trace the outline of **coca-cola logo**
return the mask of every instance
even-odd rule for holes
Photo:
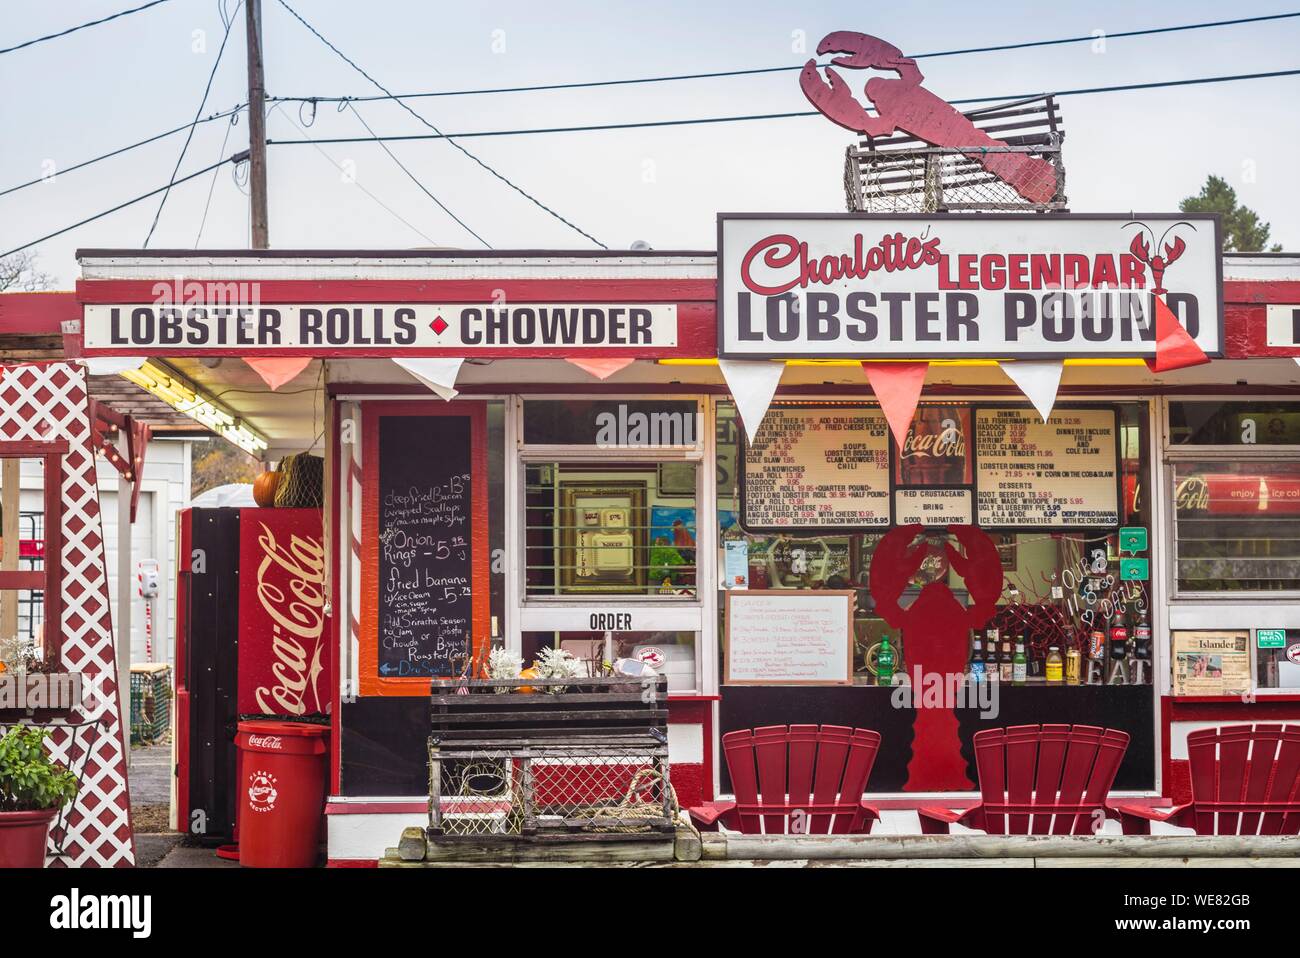
[[[930,457],[939,458],[964,458],[966,454],[966,440],[956,419],[943,419],[941,431],[934,433],[917,434],[914,425],[909,431],[901,451],[902,458]]]
[[[1206,511],[1209,507],[1209,490],[1207,482],[1201,476],[1193,476],[1179,482],[1176,488],[1176,509],[1180,511]]]
[[[319,679],[323,669],[324,589],[325,556],[321,540],[306,536],[290,535],[287,548],[277,542],[274,532],[263,523],[257,542],[264,553],[256,573],[256,593],[262,608],[272,622],[273,684],[257,686],[255,693],[258,708],[262,713],[298,715],[325,711]]]
[[[275,776],[263,770],[256,770],[249,775],[249,786],[247,791],[250,810],[260,813],[268,812],[274,809],[278,797],[277,780]]]
[[[269,736],[250,735],[248,739],[248,744],[253,747],[268,750],[279,750],[283,749],[282,740],[279,736]]]

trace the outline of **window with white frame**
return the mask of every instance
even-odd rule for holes
[[[524,398],[520,412],[521,544],[522,655],[527,663],[546,647],[559,647],[579,657],[594,674],[622,658],[637,659],[668,675],[670,689],[679,692],[697,688],[697,637],[699,616],[687,610],[700,607],[704,575],[698,543],[697,514],[703,490],[703,403],[694,397]],[[536,628],[544,613],[556,628]],[[668,604],[682,613],[652,611]]]

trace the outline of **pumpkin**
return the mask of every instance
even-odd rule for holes
[[[275,501],[275,495],[281,479],[281,473],[274,471],[264,471],[255,478],[253,484],[253,496],[257,506],[265,508],[273,508]]]
[[[536,667],[522,670],[518,676],[522,679],[530,679],[539,677]],[[521,686],[516,690],[521,694],[531,694],[536,691],[534,687],[530,686]]]

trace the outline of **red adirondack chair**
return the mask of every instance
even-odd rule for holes
[[[1119,814],[1124,834],[1149,834],[1152,820],[1194,829],[1198,835],[1300,835],[1300,725],[1249,724],[1199,730],[1188,734],[1188,753],[1191,776],[1192,802],[1163,812],[1149,807],[1118,803],[1111,807]]]
[[[992,834],[1092,834],[1098,811],[1105,815],[1105,801],[1129,743],[1129,735],[1122,731],[1082,725],[1028,725],[984,730],[974,735],[974,748],[982,803],[962,812],[939,808],[918,809],[923,834],[947,834],[954,822]]]
[[[700,827],[716,828],[719,823],[746,834],[840,834],[869,832],[880,813],[862,800],[863,793],[879,748],[880,736],[876,731],[836,726],[790,725],[729,732],[722,736],[722,745],[736,800],[707,803],[687,810]]]

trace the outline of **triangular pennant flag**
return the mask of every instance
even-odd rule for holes
[[[1155,327],[1156,339],[1154,359],[1147,359],[1146,363],[1151,370],[1158,373],[1208,363],[1209,359],[1200,347],[1180,323],[1161,297],[1155,298]]]
[[[1015,361],[1000,364],[1001,370],[1015,383],[1034,406],[1042,418],[1046,422],[1055,403],[1063,371],[1063,360],[1045,360],[1043,361]]]
[[[614,373],[632,364],[634,360],[630,358],[580,358],[566,357],[567,361],[603,381]]]
[[[137,369],[146,362],[147,357],[90,357],[79,360],[86,365],[88,374],[98,376],[119,374],[126,371]]]
[[[1298,365],[1300,365],[1300,356],[1295,356],[1297,357],[1293,357],[1293,358]]]
[[[311,357],[261,357],[257,358],[243,357],[243,361],[258,374],[273,392],[281,386],[295,378],[311,361]]]
[[[863,367],[874,392],[890,425],[891,431],[899,448],[904,445],[919,400],[928,368],[928,362],[862,362]]]
[[[748,440],[752,443],[771,402],[784,369],[784,362],[727,360],[719,359],[718,364],[734,400]]]
[[[427,386],[443,399],[449,401],[459,394],[454,385],[464,358],[417,358],[415,359],[394,359],[395,363]]]

